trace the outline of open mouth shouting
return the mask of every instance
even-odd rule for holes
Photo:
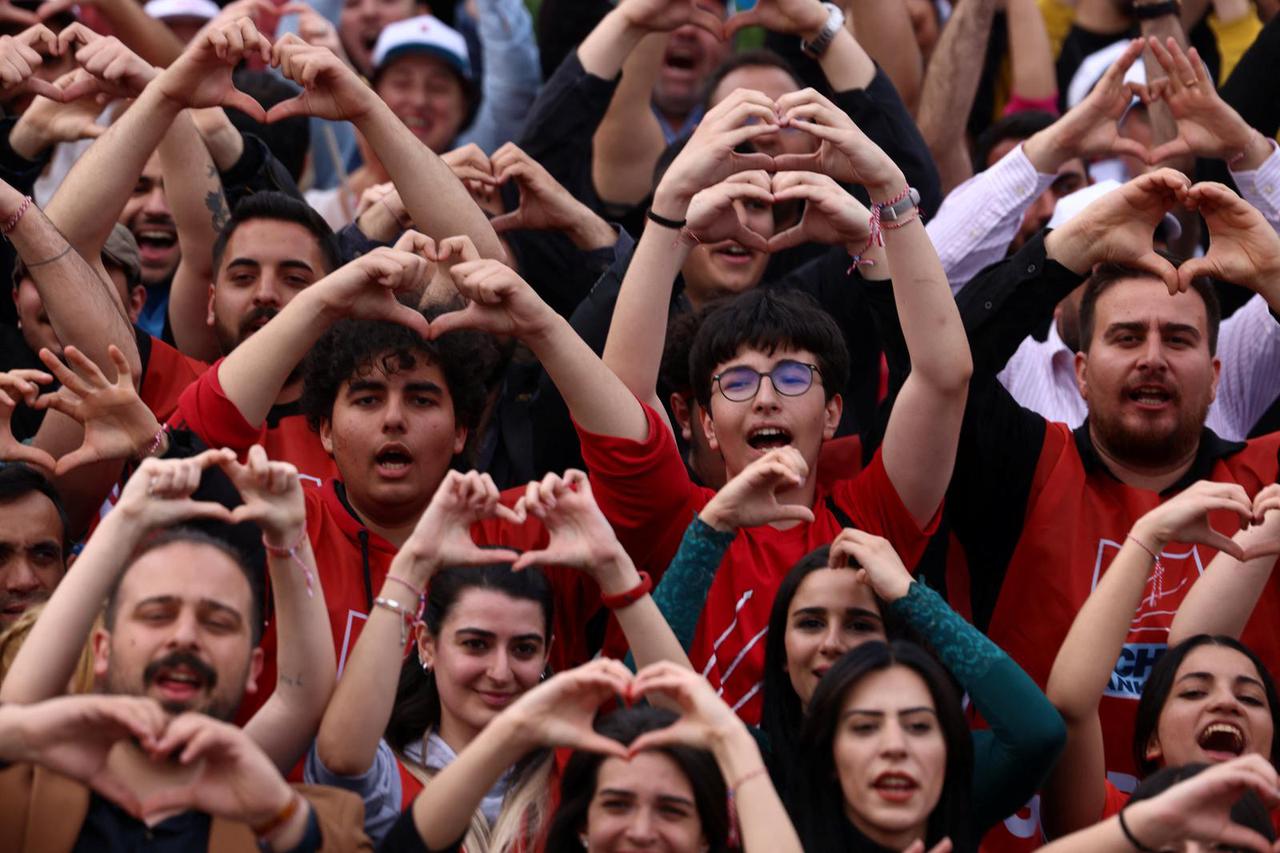
[[[193,654],[185,652],[176,652],[148,665],[143,674],[144,684],[158,693],[161,703],[167,707],[188,708],[200,694],[211,692],[218,681],[216,671],[202,660]]]
[[[747,443],[751,448],[765,452],[780,447],[789,446],[792,442],[792,434],[783,427],[773,426],[760,426],[749,431],[747,435]]]
[[[1130,388],[1126,395],[1128,399],[1142,409],[1156,411],[1163,409],[1176,400],[1176,394],[1167,386],[1156,383],[1146,383]]]
[[[1245,751],[1246,741],[1243,729],[1231,722],[1216,722],[1207,726],[1198,736],[1197,743],[1209,759],[1216,762],[1226,761],[1239,756]]]
[[[140,261],[144,265],[161,265],[167,263],[177,249],[177,238],[176,229],[173,223],[147,222],[136,226],[131,229],[138,245]]]
[[[407,447],[399,443],[390,443],[383,446],[375,456],[375,463],[378,475],[387,479],[400,479],[407,475],[413,463],[413,457]]]

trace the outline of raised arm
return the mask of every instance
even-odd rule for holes
[[[231,512],[235,522],[253,521],[262,529],[274,609],[272,616],[277,630],[277,677],[272,694],[244,727],[247,734],[265,752],[279,771],[288,774],[309,747],[332,693],[336,676],[336,662],[324,596],[306,529],[305,503],[296,467],[288,463],[269,460],[262,446],[255,446],[249,451],[246,465],[224,457],[219,464],[245,501]]]
[[[1052,107],[1048,111],[1056,114],[1057,84],[1053,53],[1047,28],[1037,0],[1012,0],[1006,4],[1009,54],[1012,68],[1011,103],[1015,105],[1025,104],[1029,107]]]
[[[1253,501],[1254,516],[1262,523],[1241,530],[1232,537],[1246,557],[1243,561],[1227,553],[1218,553],[1188,592],[1172,622],[1167,643],[1171,647],[1188,638],[1199,634],[1224,635],[1238,638],[1243,631],[1273,571],[1280,548],[1280,505],[1280,484],[1272,484],[1258,492]]]
[[[641,400],[652,403],[656,398],[656,385],[666,331],[673,282],[692,248],[680,230],[654,221],[648,223],[638,243],[619,292],[603,360]],[[741,170],[769,168],[770,158],[762,154],[738,154],[734,149],[756,136],[777,131],[773,101],[762,93],[739,89],[706,114],[693,136],[671,164],[655,192],[652,210],[656,215],[678,223],[688,219],[695,195]],[[734,203],[738,199],[772,203],[767,177],[762,172],[741,183],[724,184],[702,199],[690,229],[702,243],[732,239],[757,250],[767,249],[767,242],[741,225]]]
[[[1227,510],[1248,523],[1253,517],[1253,505],[1240,485],[1200,481],[1139,519],[1075,619],[1057,655],[1045,691],[1067,724],[1067,745],[1042,792],[1041,819],[1049,837],[1065,835],[1094,823],[1101,816],[1105,799],[1105,769],[1101,723],[1098,708],[1134,616],[1143,597],[1156,558],[1170,542],[1198,542],[1240,557],[1243,551],[1227,537],[1213,530],[1206,515],[1213,510]]]
[[[470,236],[483,257],[502,259],[506,255],[486,217],[448,166],[429,150],[352,69],[325,47],[313,47],[292,34],[282,37],[273,48],[272,61],[286,77],[303,86],[302,94],[277,104],[267,114],[268,122],[295,115],[307,115],[336,121],[349,120],[361,132],[387,170],[417,228],[435,239],[462,234]]]
[[[895,300],[912,368],[896,400],[887,426],[882,451],[885,468],[905,506],[920,523],[926,523],[934,516],[950,481],[972,366],[967,338],[945,275],[917,211],[911,210],[882,233],[885,256],[895,283]],[[883,207],[907,198],[908,186],[899,168],[840,111],[818,93],[808,90],[783,97],[779,104],[783,122],[811,133],[844,158],[847,176],[866,187],[873,203]]]
[[[191,112],[177,117],[159,147],[161,168],[165,178],[165,196],[177,227],[181,258],[170,287],[169,318],[177,347],[188,356],[211,362],[221,354],[216,337],[206,321],[210,287],[216,276],[213,266],[213,244],[230,216],[218,170],[193,120]]]
[[[630,53],[622,67],[622,76],[606,111],[593,137],[591,162],[592,182],[596,192],[605,203],[621,206],[637,204],[651,192],[654,167],[666,146],[662,129],[652,107],[652,89],[660,74],[668,42],[666,33],[652,32]],[[682,7],[692,4],[678,3]]]
[[[983,65],[977,58],[985,56],[996,5],[995,0],[977,0],[979,2],[958,4],[943,30],[925,73],[918,118],[921,131],[938,165],[944,194],[972,175],[972,167],[965,143],[965,125],[975,97]]]

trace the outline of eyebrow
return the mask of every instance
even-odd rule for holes
[[[287,259],[280,262],[277,266],[281,268],[292,269],[300,269],[312,274],[314,274],[314,270],[312,266],[303,260],[297,259]],[[253,258],[239,257],[230,261],[227,265],[228,269],[235,267],[251,267],[256,269],[262,266],[261,262]]]
[[[456,630],[455,635],[463,635],[461,634],[489,639],[496,639],[498,635],[494,632],[478,628],[464,627]],[[534,640],[540,642],[544,641],[543,635],[536,633],[529,633],[512,636],[511,640]]]
[[[886,712],[879,710],[853,708],[848,710],[841,714],[841,719],[846,719],[851,716],[857,715],[878,718],[882,718],[886,716]],[[928,713],[937,717],[936,709],[925,706],[919,706],[900,709],[895,713],[900,716],[923,712]]]
[[[877,612],[861,607],[853,607],[844,609],[845,614],[863,616],[873,618],[879,621],[883,621],[882,616]],[[796,616],[803,615],[824,615],[828,609],[817,606],[811,607],[800,608],[795,611]]]
[[[231,606],[215,600],[201,597],[196,603],[199,608],[213,609],[228,613],[234,617],[238,623],[242,621],[241,613]],[[172,595],[162,595],[142,599],[135,605],[134,611],[148,605],[157,604],[169,606],[181,605],[183,601],[180,597]]]
[[[691,807],[695,806],[694,800],[676,795],[661,795],[657,798],[662,802],[675,803]],[[633,791],[625,789],[606,788],[599,791],[600,796],[621,796],[635,799],[637,795]]]
[[[1260,679],[1246,675],[1239,675],[1232,680],[1236,684],[1242,683],[1257,687],[1265,692],[1265,687]],[[1190,672],[1178,679],[1178,683],[1191,679],[1211,681],[1215,679],[1214,674],[1207,672]]]
[[[1194,335],[1198,340],[1202,335],[1200,329],[1193,325],[1174,322],[1168,322],[1160,325],[1160,332],[1164,334],[1178,333]],[[1147,331],[1147,323],[1138,321],[1114,323],[1107,327],[1106,334],[1110,336],[1122,332],[1130,332],[1141,333]]]

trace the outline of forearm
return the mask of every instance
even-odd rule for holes
[[[856,89],[865,89],[875,77],[876,67],[872,58],[850,31],[846,28],[838,32],[820,59],[819,64],[833,91],[838,92]],[[895,45],[894,53],[903,54],[903,58],[897,65],[906,65],[914,62],[919,65],[918,49],[911,57],[911,50],[901,50],[902,44],[916,45],[913,36],[908,42]],[[915,100],[907,100],[907,95],[899,89],[899,94],[910,107]],[[916,71],[916,96],[918,96],[920,71]],[[897,84],[893,71],[887,71],[891,79]],[[863,4],[859,2],[852,4],[854,9],[860,8]],[[864,38],[870,38],[871,34],[864,31]],[[878,14],[872,20],[880,20]],[[895,3],[889,8],[898,8]],[[911,28],[908,23],[908,36]]]
[[[728,532],[717,529],[707,521],[710,504],[687,528],[678,550],[654,591],[653,600],[683,649],[691,648],[702,607],[723,557],[736,535],[736,529]]]
[[[1019,97],[1030,100],[1046,100],[1054,97],[1057,92],[1057,85],[1053,54],[1044,20],[1035,0],[1010,0],[1007,5],[1008,43],[1012,69],[1012,92]]]
[[[32,276],[49,319],[61,344],[76,346],[110,376],[115,373],[107,348],[114,343],[126,355],[136,382],[140,381],[141,366],[132,330],[116,289],[82,257],[44,213],[32,204],[8,237]],[[16,206],[15,199],[5,192],[4,211],[12,211]]]
[[[189,356],[209,361],[215,360],[220,353],[216,339],[206,321],[209,287],[215,278],[212,262],[213,244],[229,217],[217,168],[189,113],[177,117],[159,147],[162,172],[166,175],[165,196],[177,226],[181,257],[180,265],[170,288],[169,317],[177,347]]]
[[[521,759],[530,749],[516,733],[509,714],[503,714],[491,721],[469,745],[423,789],[412,805],[414,823],[420,837],[429,850],[439,850],[454,842],[466,833],[473,815],[487,793],[507,769]]]
[[[587,432],[641,441],[648,437],[648,423],[643,408],[637,398],[574,331],[566,320],[548,309],[549,317],[544,331],[523,341],[538,359],[561,394],[574,421]]]
[[[1179,607],[1170,628],[1167,644],[1171,647],[1190,637],[1201,634],[1222,635],[1239,638],[1270,578],[1277,559],[1274,554],[1241,562],[1227,554],[1219,552],[1189,591]],[[1261,544],[1275,535],[1256,528],[1239,531],[1232,539],[1247,549],[1254,544]]]
[[[1134,847],[1120,827],[1118,815],[1060,839],[1040,849],[1042,853],[1133,853]],[[1126,824],[1133,836],[1152,849],[1165,849],[1179,841],[1176,831],[1171,831],[1174,822],[1169,820],[1169,816],[1160,814],[1160,804],[1154,799],[1147,799],[1125,807],[1124,814]]]
[[[30,704],[63,694],[109,591],[140,540],[143,534],[117,513],[111,513],[103,520],[77,560],[73,571],[58,585],[32,629],[0,686],[0,703]]]
[[[645,198],[651,189],[654,166],[666,146],[662,131],[650,105],[652,88],[657,78],[667,43],[667,34],[655,33],[645,38],[624,62],[622,78],[593,139],[592,174],[595,188],[601,198],[619,204],[635,204]]]
[[[464,234],[470,237],[482,257],[505,260],[505,252],[487,218],[449,167],[415,137],[406,125],[379,99],[369,95],[376,103],[356,124],[385,167],[400,193],[405,207],[417,227],[436,240]]]
[[[47,206],[46,213],[84,258],[96,258],[129,198],[147,161],[180,111],[180,107],[165,98],[153,81],[134,102],[132,106],[79,158]]]
[[[918,123],[922,134],[940,168],[944,194],[969,176],[968,170],[960,171],[968,158],[946,155],[964,144],[966,119],[971,111],[983,65],[974,59],[985,55],[994,12],[995,0],[978,0],[973,3],[960,3],[944,29],[931,59],[924,80],[918,117]],[[945,163],[955,164],[948,168]]]
[[[227,398],[234,403],[246,421],[255,425],[263,423],[292,372],[332,323],[334,318],[324,309],[322,296],[315,290],[319,282],[299,295],[269,323],[234,349],[217,367],[217,377]]]
[[[146,61],[156,66],[165,67],[174,62],[183,51],[183,43],[162,21],[147,14],[141,4],[127,0],[98,0],[96,7],[110,23],[112,32],[127,46]]]
[[[726,736],[713,737],[711,746],[721,773],[729,790],[740,827],[742,849],[748,851],[775,851],[779,853],[801,853],[803,848],[781,800],[773,786],[758,745],[744,725],[738,722]]]
[[[1178,130],[1175,120],[1167,104],[1160,100],[1153,100],[1147,107],[1151,131],[1151,146],[1157,146],[1177,138]],[[1140,21],[1140,32],[1143,38],[1155,36],[1163,43],[1170,37],[1175,39],[1184,52],[1188,46],[1187,36],[1177,15],[1172,14]],[[1148,45],[1143,52],[1143,62],[1147,72],[1147,85],[1151,86],[1168,77]],[[1162,165],[1169,165],[1187,174],[1193,174],[1194,159],[1188,156],[1178,158]]]
[[[632,26],[622,13],[616,8],[605,16],[577,48],[578,59],[586,72],[601,79],[611,80],[619,74],[625,61],[636,48],[647,33]]]
[[[320,587],[310,543],[303,530],[297,554],[301,567],[291,558],[268,554],[267,563],[275,605],[274,617],[279,641],[277,648],[277,677],[274,691],[263,707],[244,727],[282,773],[288,773],[308,749],[334,689],[336,661],[323,591]]]
[[[684,649],[651,596],[646,595],[629,605],[612,610],[627,640],[637,667],[641,668],[660,661],[671,661],[689,669],[693,669]],[[633,562],[619,544],[615,556],[595,572],[603,595],[619,595],[638,586],[641,580]]]
[[[846,29],[868,48],[866,52],[885,70],[907,107],[914,112],[921,101],[926,72],[905,4],[875,0],[847,0],[845,4],[847,15]],[[836,90],[851,87],[837,86],[825,60],[822,64],[824,72]],[[845,73],[860,75],[864,69],[849,67]],[[969,59],[982,55],[974,53]]]
[[[244,150],[244,139],[221,107],[214,107],[189,111],[208,151],[219,171],[228,171],[238,162]]]
[[[518,136],[530,107],[537,97],[542,81],[542,76],[538,46],[534,36],[532,19],[522,0],[479,0],[475,7],[484,73],[480,108],[473,124],[459,138],[454,147],[473,141],[489,154]]]
[[[674,281],[690,250],[679,238],[679,232],[650,222],[642,234],[620,289],[603,355],[604,362],[636,397],[648,401],[655,397],[669,314],[671,292]],[[685,211],[667,212],[664,207],[662,215],[682,220]]]

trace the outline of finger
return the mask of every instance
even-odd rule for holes
[[[222,98],[222,106],[237,109],[257,121],[264,123],[279,120],[282,116],[278,114],[274,117],[267,111],[253,98],[240,90],[233,88]],[[298,100],[302,96],[275,105],[271,112],[276,112],[279,108]]]
[[[59,359],[47,348],[42,348],[38,354],[40,359],[61,384],[73,393],[82,398],[92,393],[92,387],[88,384],[76,373]],[[74,348],[69,346],[66,350],[71,352]]]
[[[263,121],[269,124],[297,116],[309,116],[309,110],[306,104],[306,92],[289,99],[278,103],[266,111]]]
[[[747,11],[740,12],[731,16],[727,21],[723,22],[723,36],[726,41],[734,38],[743,28],[758,25],[760,17],[758,6]]]
[[[15,442],[5,448],[3,455],[6,461],[15,462],[23,462],[37,467],[51,473],[56,473],[57,464],[52,456],[46,452],[38,448]]]

